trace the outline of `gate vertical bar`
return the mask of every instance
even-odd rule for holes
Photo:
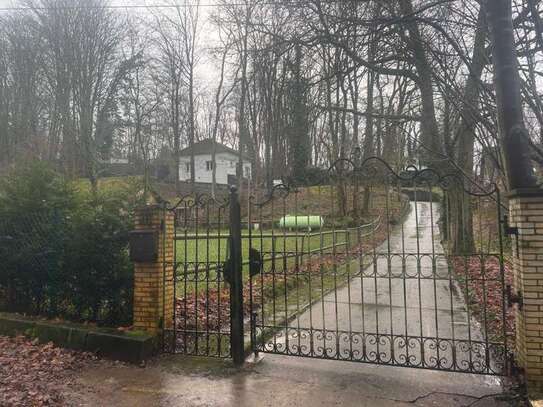
[[[243,365],[244,359],[244,337],[243,314],[243,288],[242,265],[241,220],[241,210],[237,188],[233,186],[230,191],[230,237],[231,245],[230,249],[231,263],[230,309],[231,323],[231,352],[234,363],[237,366]]]

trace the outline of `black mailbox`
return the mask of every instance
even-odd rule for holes
[[[253,248],[250,248],[249,255],[249,264],[250,276],[252,277],[261,273],[263,264],[263,261],[261,253],[257,250]]]
[[[155,262],[158,258],[158,232],[155,230],[138,230],[136,231],[131,231],[130,234],[129,246],[130,252],[130,260],[134,262],[145,263],[150,263]]]

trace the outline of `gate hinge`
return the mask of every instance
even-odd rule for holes
[[[522,294],[521,292],[513,293],[513,289],[511,285],[507,285],[506,288],[506,292],[508,304],[509,308],[513,306],[513,304],[517,304],[520,311],[523,307],[523,299]]]
[[[525,372],[523,367],[519,366],[515,357],[514,353],[510,352],[509,352],[507,357],[508,361],[508,372],[507,372],[509,376],[514,378],[519,379],[523,377]]]
[[[503,227],[503,231],[506,236],[510,236],[513,235],[518,236],[518,227],[513,227],[509,225],[509,220],[507,215],[506,214],[503,218],[502,223]]]

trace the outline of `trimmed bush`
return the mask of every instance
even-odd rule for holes
[[[133,210],[137,203],[135,199],[136,191],[131,187],[111,189],[94,195],[85,190],[75,188],[59,174],[43,163],[37,162],[14,169],[0,185],[0,308],[7,311],[62,318],[78,321],[90,321],[105,325],[129,324],[132,319],[132,289],[133,268],[128,256],[127,245]]]

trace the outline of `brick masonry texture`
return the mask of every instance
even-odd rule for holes
[[[134,311],[133,324],[135,329],[157,334],[164,328],[169,329],[173,323],[174,290],[173,279],[173,256],[174,234],[174,214],[157,206],[150,206],[137,209],[135,220],[135,230],[155,230],[159,231],[158,258],[155,263],[135,263],[134,280]]]
[[[522,294],[524,305],[521,310],[516,306],[516,343],[515,354],[517,362],[524,370],[528,387],[534,390],[543,390],[543,197],[515,197],[510,200],[509,207],[511,225],[518,227],[518,245],[513,241],[514,291]]]

